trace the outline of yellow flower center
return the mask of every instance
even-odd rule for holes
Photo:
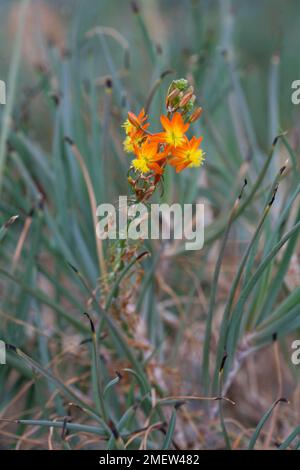
[[[184,134],[180,131],[171,130],[166,133],[166,142],[170,144],[175,147],[180,145],[183,143],[184,139]]]
[[[134,148],[132,140],[130,136],[127,136],[124,141],[123,144],[124,151],[128,153],[132,153],[134,150]]]
[[[187,152],[186,159],[190,161],[190,167],[196,167],[200,166],[202,162],[204,157],[203,152],[201,149],[198,149],[198,150]]]
[[[132,163],[135,169],[143,173],[147,173],[149,170],[148,163],[147,165],[147,160],[145,157],[141,157],[143,158],[135,159],[132,162]]]
[[[123,123],[122,127],[124,128],[127,135],[132,131],[133,131],[134,127],[133,126],[128,119]]]

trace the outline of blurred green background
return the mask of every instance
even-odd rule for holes
[[[10,447],[43,448],[52,420],[66,413],[63,387],[46,374],[48,370],[72,387],[90,408],[88,416],[74,416],[83,426],[97,419],[105,440],[94,447],[118,446],[103,423],[97,381],[109,389],[105,407],[107,416],[119,425],[127,412],[133,420],[125,423],[122,436],[125,442],[140,428],[157,420],[167,423],[148,440],[151,448],[171,447],[192,448],[223,448],[230,441],[239,449],[257,441],[260,447],[290,446],[287,437],[298,424],[299,370],[290,362],[290,339],[299,337],[299,192],[300,107],[291,103],[291,83],[299,78],[300,10],[297,0],[219,0],[155,0],[132,2],[124,0],[0,1],[0,78],[7,83],[8,103],[0,108],[1,129],[0,142],[0,202],[1,338],[22,348],[35,362],[9,351],[7,367],[0,368],[0,417],[47,419],[35,432],[36,442],[22,440],[28,423],[10,427],[11,435],[5,435],[6,424],[0,424],[1,446]],[[163,194],[156,192],[153,201],[205,204],[205,248],[198,252],[185,252],[183,245],[148,241],[137,246],[103,243],[108,275],[101,271],[89,190],[80,158],[87,169],[96,203],[116,201],[117,196],[130,193],[127,177],[130,160],[121,147],[124,136],[121,126],[130,110],[137,113],[148,103],[153,131],[159,130],[159,116],[165,112],[165,96],[170,80],[185,77],[194,86],[198,104],[204,108],[202,118],[191,126],[191,134],[204,135],[205,164],[199,169],[189,169],[180,175],[167,171]],[[152,409],[151,390],[161,399],[189,395],[198,397],[187,413]],[[267,436],[253,430],[278,396],[291,398],[292,407],[275,418]],[[225,392],[238,403],[234,410],[227,402],[218,409],[195,404],[200,396],[215,396]],[[100,354],[91,346],[89,324],[82,315],[87,309],[97,326]],[[248,181],[236,217],[229,216],[246,177]],[[218,371],[226,346],[228,355],[223,382]],[[136,258],[145,248],[152,255],[139,264]],[[287,131],[274,150],[270,146],[280,131]],[[4,222],[18,213],[19,219],[7,228]],[[55,442],[60,449],[69,447],[55,434]],[[115,377],[116,370],[127,370],[125,380]],[[71,437],[70,447],[86,444]],[[240,436],[235,420],[247,429]],[[74,141],[76,150],[65,141],[66,136]],[[100,373],[95,357],[103,363]],[[277,189],[275,204],[269,203]],[[147,445],[137,440],[132,446]],[[27,4],[26,15],[19,14]],[[110,320],[102,316],[103,307]],[[137,401],[141,409],[135,414]],[[284,172],[279,173],[288,158]]]

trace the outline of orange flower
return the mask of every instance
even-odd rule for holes
[[[204,154],[203,149],[199,148],[203,138],[202,136],[198,138],[194,136],[189,140],[185,136],[184,144],[172,150],[172,155],[169,160],[170,165],[175,166],[176,172],[180,172],[188,167],[196,167],[200,166],[203,162],[204,158]]]
[[[144,124],[148,117],[145,113],[144,109],[142,109],[137,117],[133,112],[128,111],[128,121],[130,124],[132,126],[138,129],[142,128],[142,126],[145,130],[149,125],[150,124]]]
[[[166,143],[176,148],[184,143],[185,133],[189,127],[189,124],[184,122],[182,116],[179,112],[175,112],[171,120],[169,120],[166,116],[162,115],[160,119],[163,127],[166,131],[159,133],[155,134],[150,140],[161,143]]]
[[[152,142],[151,139],[148,139],[139,146],[135,146],[134,151],[137,157],[131,162],[134,168],[142,173],[147,173],[152,170],[155,173],[161,175],[163,172],[163,165],[165,161],[166,157],[166,151],[158,152],[158,146],[156,142]]]
[[[145,123],[145,122],[148,118],[148,117],[145,113],[144,109],[142,109],[137,117],[134,113],[133,113],[129,111],[128,113],[128,117],[127,119],[122,126],[125,129],[126,135],[129,135],[136,132],[143,132],[149,127],[149,123]]]
[[[137,117],[133,112],[128,112],[128,118],[122,126],[125,130],[126,134],[126,137],[123,143],[124,150],[129,153],[134,152],[134,148],[136,145],[140,145],[145,136],[145,130],[149,127],[149,123],[145,123],[148,117],[145,112],[143,108]]]

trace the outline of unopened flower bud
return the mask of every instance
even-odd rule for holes
[[[175,87],[181,91],[185,91],[187,89],[188,85],[188,81],[185,79],[179,79],[177,80],[173,80],[172,84],[170,85]]]
[[[166,101],[166,107],[172,106],[173,102],[174,99],[177,98],[180,93],[180,90],[178,88],[174,88],[167,96]]]
[[[139,128],[141,127],[140,123],[137,118],[134,114],[135,113],[133,113],[129,111],[128,114],[128,119],[129,121],[134,127]]]
[[[203,108],[199,107],[194,110],[194,111],[191,115],[189,119],[190,124],[191,123],[194,122],[199,119],[200,116],[202,112],[202,109]]]
[[[179,107],[183,107],[187,105],[189,101],[193,98],[194,95],[193,90],[194,92],[193,87],[190,87],[190,88],[184,95],[180,101],[179,106]]]

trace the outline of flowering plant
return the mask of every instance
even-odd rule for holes
[[[194,109],[195,98],[193,87],[189,85],[187,79],[173,80],[167,92],[166,103],[167,115],[161,115],[160,121],[163,128],[163,132],[151,133],[149,128],[148,116],[143,108],[138,115],[128,111],[128,117],[123,126],[127,135],[123,143],[125,152],[134,154],[130,169],[137,173],[137,180],[129,176],[129,182],[138,194],[141,189],[138,185],[139,181],[153,181],[152,185],[148,188],[147,195],[151,194],[164,173],[167,165],[173,166],[178,173],[187,168],[198,167],[203,163],[205,153],[200,146],[203,138],[192,136],[190,140],[186,134],[192,122],[196,121],[200,116],[202,108],[198,107]]]

